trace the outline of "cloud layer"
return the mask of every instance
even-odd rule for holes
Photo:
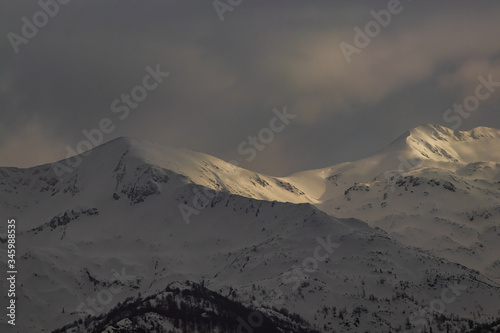
[[[20,44],[17,55],[7,35],[12,32],[22,37],[23,16],[32,21],[34,14],[41,10],[40,3],[8,0],[2,3],[3,40],[0,50],[3,65],[0,70],[0,165],[25,167],[50,162],[66,156],[65,145],[75,146],[83,138],[82,131],[98,127],[100,119],[111,118],[117,129],[106,136],[105,141],[121,136],[129,136],[205,152],[227,160],[236,160],[249,169],[277,175],[361,158],[374,152],[408,129],[422,123],[448,124],[443,120],[443,112],[473,92],[479,75],[492,75],[500,82],[500,46],[498,40],[500,4],[493,2],[440,1],[401,1],[401,10],[348,64],[339,46],[342,41],[354,45],[354,27],[364,28],[373,18],[369,11],[386,10],[389,1],[335,2],[280,0],[271,2],[244,0],[220,19],[211,1],[74,1],[59,5],[59,9],[27,44]],[[274,108],[284,107],[297,116],[250,164],[236,151],[239,144],[268,125]],[[111,110],[111,103],[142,83],[147,67],[158,64],[171,75],[122,121]],[[477,126],[500,127],[500,91],[486,101],[461,125],[464,130]]]

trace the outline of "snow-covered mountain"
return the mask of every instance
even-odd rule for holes
[[[410,130],[376,155],[355,162],[343,164],[320,170],[303,172],[291,176],[289,181],[300,188],[314,180],[325,188],[320,192],[304,191],[319,202],[318,207],[324,211],[338,217],[355,217],[384,230],[403,243],[416,246],[430,251],[434,254],[478,270],[500,283],[500,227],[499,223],[500,215],[500,130],[481,127],[466,132],[454,131],[441,126],[426,125]]]
[[[51,164],[26,169],[0,168],[0,209],[17,220],[19,252],[19,309],[17,330],[21,332],[47,332],[65,326],[67,332],[99,332],[164,331],[181,332],[184,326],[169,312],[159,311],[159,305],[172,299],[207,319],[203,325],[184,319],[191,331],[235,332],[246,324],[257,332],[285,331],[354,332],[417,332],[426,325],[437,331],[447,328],[466,331],[480,324],[489,324],[500,316],[500,267],[498,252],[500,201],[500,130],[481,128],[468,132],[455,132],[443,127],[427,125],[412,130],[375,155],[365,159],[318,170],[300,172],[287,177],[272,177],[242,169],[209,155],[125,138],[118,139],[96,148],[71,171],[58,178]],[[240,318],[220,309],[221,303],[241,305]],[[250,320],[248,310],[264,316],[266,324]],[[218,312],[224,323],[216,328],[208,325]],[[6,261],[4,245],[1,260]]]

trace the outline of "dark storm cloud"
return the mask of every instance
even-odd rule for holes
[[[201,151],[229,160],[245,161],[236,149],[242,141],[269,125],[273,108],[281,109],[286,105],[289,112],[298,115],[253,162],[241,164],[250,169],[280,175],[308,168],[315,168],[363,157],[377,150],[406,130],[421,123],[436,123],[447,125],[443,120],[444,111],[474,91],[478,76],[492,73],[500,81],[500,48],[496,35],[500,27],[499,13],[500,5],[492,2],[426,1],[401,2],[402,12],[393,16],[391,22],[348,64],[338,45],[342,42],[353,43],[355,25],[363,28],[372,18],[369,11],[386,9],[389,1],[256,1],[244,0],[220,21],[211,1],[71,1],[60,9],[27,45],[19,45],[19,54],[15,53],[7,37],[10,31],[21,35],[22,16],[31,18],[40,8],[36,1],[2,1],[1,19],[4,39],[0,46],[2,65],[0,72],[0,165],[28,166],[63,158],[66,154],[65,145],[73,146],[83,138],[81,130],[96,128],[103,117],[112,118],[118,128],[104,140],[125,135]],[[155,67],[157,63],[171,75],[122,121],[109,109],[112,102],[142,82],[147,66]],[[481,125],[500,127],[500,115],[495,108],[500,98],[500,91],[481,105],[480,109],[464,121],[461,130]]]

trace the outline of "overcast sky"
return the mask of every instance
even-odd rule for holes
[[[500,82],[500,3],[496,1],[402,1],[386,26],[373,31],[370,43],[351,54],[349,64],[340,47],[342,42],[355,46],[355,27],[363,29],[375,18],[369,13],[387,9],[389,1],[244,0],[222,13],[223,7],[217,12],[212,1],[161,0],[71,0],[44,22],[44,14],[35,17],[40,25],[34,37],[22,17],[31,22],[42,7],[36,1],[1,0],[0,18],[3,36],[0,51],[0,166],[27,167],[55,161],[66,156],[66,146],[75,147],[84,137],[81,130],[97,129],[102,118],[109,118],[116,128],[104,136],[104,142],[123,135],[207,153],[223,159],[240,161],[243,167],[273,175],[282,176],[300,170],[323,167],[368,156],[386,145],[407,130],[423,123],[434,123],[465,130],[478,126],[500,127],[500,88],[496,88],[460,125],[443,120],[445,111],[475,93],[479,75]],[[241,143],[270,125],[274,108],[282,111],[285,105],[289,114],[297,115],[250,163],[237,151]],[[114,113],[110,104],[143,83],[147,66],[154,68],[171,73],[121,121],[125,111]]]

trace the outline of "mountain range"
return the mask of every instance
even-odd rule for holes
[[[0,167],[0,207],[5,216],[17,219],[18,262],[18,316],[15,328],[0,321],[2,332],[381,332],[500,332],[500,130],[482,127],[467,131],[455,131],[442,126],[422,125],[407,132],[371,157],[316,170],[302,171],[282,178],[246,170],[207,154],[121,137],[87,152],[79,165],[60,177],[50,164],[23,169]],[[5,231],[0,234],[2,264],[7,264]],[[7,280],[1,280],[2,289],[7,288]]]

